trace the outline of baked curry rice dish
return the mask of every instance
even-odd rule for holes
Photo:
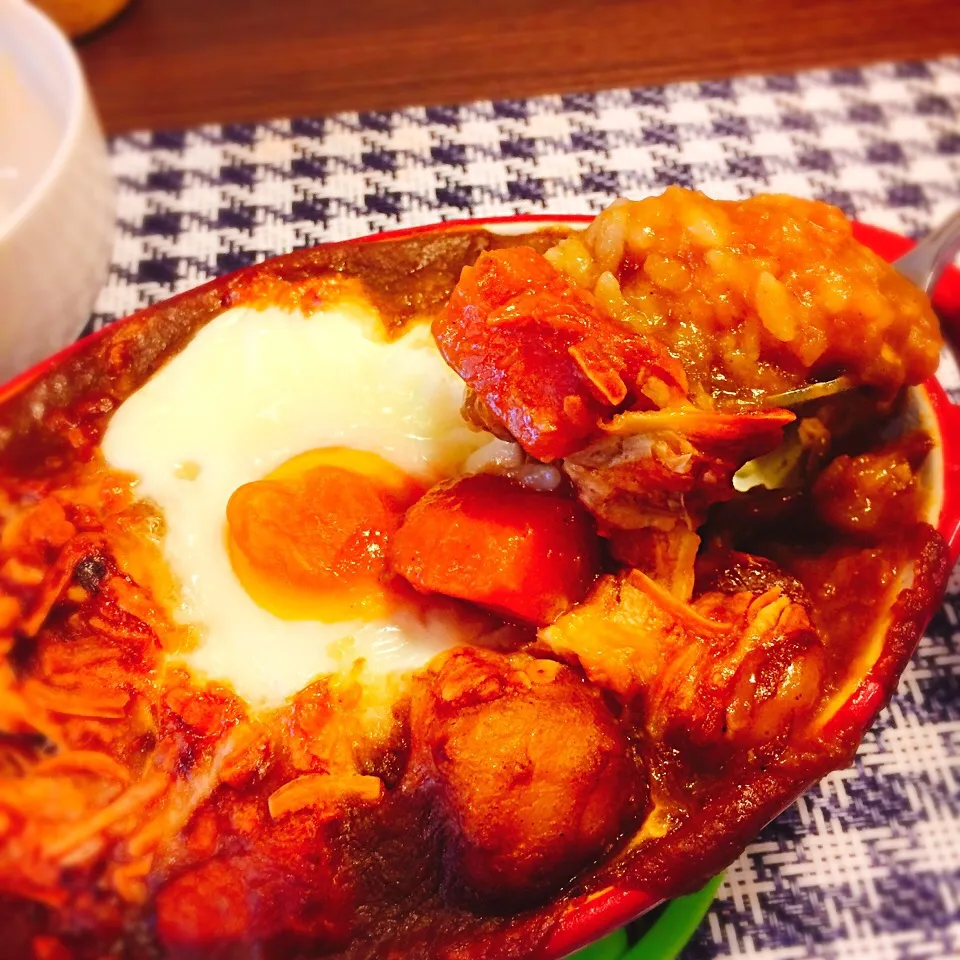
[[[202,958],[543,957],[577,905],[613,890],[642,892],[652,903],[693,890],[731,861],[769,820],[828,771],[849,764],[868,719],[895,685],[945,584],[947,549],[938,531],[937,435],[917,386],[935,372],[942,340],[928,299],[853,236],[850,223],[832,206],[775,195],[724,203],[672,187],[659,197],[615,203],[581,231],[556,226],[509,237],[468,225],[315,248],[257,265],[140,312],[8,389],[0,400],[0,914],[4,956],[27,960]],[[866,677],[876,697],[857,712]]]

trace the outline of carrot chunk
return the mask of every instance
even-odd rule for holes
[[[574,500],[562,493],[533,491],[508,477],[482,474],[436,485],[409,510],[394,540],[393,568],[422,592],[436,592],[470,601],[509,617],[545,626],[582,598],[599,571],[598,539],[591,516]]]
[[[658,342],[641,335],[625,323],[609,316],[594,298],[560,274],[543,256],[527,246],[482,253],[473,267],[465,268],[447,305],[434,322],[433,331],[441,353],[493,416],[531,455],[547,462],[580,450],[602,416],[637,402],[649,407],[650,401],[640,395],[643,382],[651,378],[662,384],[661,392],[676,398],[686,397],[686,380],[680,364]]]

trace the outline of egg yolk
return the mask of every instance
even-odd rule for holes
[[[282,619],[315,619],[329,622],[356,619],[370,620],[387,613],[397,599],[400,587],[391,584],[389,567],[390,543],[403,518],[404,510],[422,494],[424,489],[379,455],[343,448],[329,448],[298,455],[258,481],[247,483],[235,490],[227,504],[227,546],[236,575],[257,604]]]

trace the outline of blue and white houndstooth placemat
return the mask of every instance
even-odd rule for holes
[[[940,60],[475,104],[134,134],[113,140],[113,164],[120,184],[118,237],[110,280],[97,303],[94,327],[221,273],[300,246],[443,219],[524,212],[595,213],[617,195],[640,196],[678,182],[726,199],[772,190],[825,199],[867,222],[917,236],[960,205],[960,57]],[[867,736],[853,768],[833,774],[765,830],[730,869],[707,920],[684,958],[755,957],[764,960],[894,960],[960,957],[960,567],[951,580],[949,600],[934,620],[891,705]],[[946,383],[960,396],[960,381],[951,370]]]

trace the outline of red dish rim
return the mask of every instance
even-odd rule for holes
[[[548,943],[545,956],[552,958],[562,957],[620,927],[657,905],[658,901],[642,891],[611,888],[572,902],[561,918]],[[938,527],[949,545],[951,562],[955,562],[960,554],[960,407],[952,403],[937,380],[933,378],[922,384],[940,431],[943,468],[943,498]],[[368,235],[348,242],[370,242],[448,230],[508,224],[561,225],[590,222],[592,215],[524,214],[449,221]],[[866,727],[882,704],[885,696],[885,689],[868,675],[838,712],[834,720]],[[960,343],[960,270],[950,267],[945,273],[938,287],[935,302],[947,333],[955,343]],[[0,388],[1,403],[61,364],[84,346],[117,325],[113,324],[76,342],[17,376]],[[854,231],[858,239],[889,261],[895,259],[913,246],[913,241],[881,228],[855,222]]]

